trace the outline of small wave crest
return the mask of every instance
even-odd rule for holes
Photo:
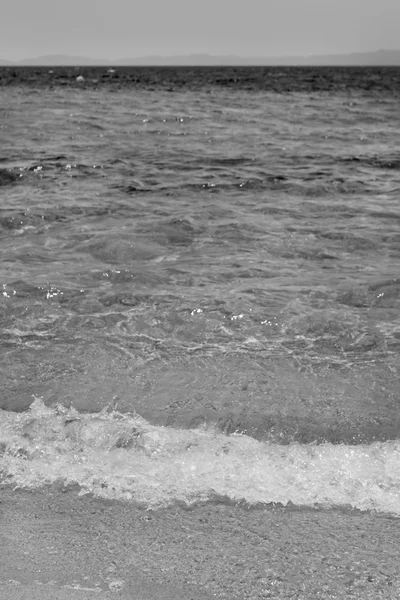
[[[48,408],[37,398],[28,411],[20,414],[1,410],[0,431],[0,478],[2,485],[31,488],[57,483],[81,486],[80,494],[91,493],[99,497],[138,501],[150,508],[165,506],[178,502],[190,504],[223,496],[234,502],[245,502],[249,504],[292,503],[299,506],[348,507],[400,515],[400,440],[357,445],[309,444],[293,443],[285,446],[261,442],[242,434],[227,435],[210,428],[186,430],[151,425],[139,416],[105,412],[97,414],[84,414],[59,406]]]

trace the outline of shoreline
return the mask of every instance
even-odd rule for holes
[[[96,597],[147,600],[177,599],[208,600],[212,599],[253,600],[261,598],[342,598],[350,595],[357,598],[393,598],[400,593],[400,576],[396,559],[400,534],[400,519],[349,509],[318,509],[293,507],[235,505],[222,500],[189,506],[179,505],[148,511],[138,504],[78,495],[78,489],[52,486],[45,489],[25,490],[2,487],[0,499],[1,528],[0,539],[0,598],[6,600],[23,600],[31,598],[88,600]]]

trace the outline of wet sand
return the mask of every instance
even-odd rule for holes
[[[189,507],[178,506],[150,511],[131,503],[99,500],[88,495],[79,497],[77,489],[53,488],[31,491],[2,488],[0,498],[0,600],[51,599],[86,600],[112,598],[143,600],[180,599],[184,600],[284,598],[374,598],[394,599],[400,597],[400,574],[398,566],[398,551],[400,539],[400,519],[349,510],[325,510],[272,507],[249,508],[222,501]]]

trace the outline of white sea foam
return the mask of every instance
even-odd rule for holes
[[[184,430],[150,425],[142,417],[105,413],[83,415],[60,408],[49,409],[37,399],[28,412],[18,414],[0,410],[0,470],[2,483],[31,488],[58,482],[81,485],[81,494],[92,492],[95,496],[140,501],[150,507],[165,506],[178,501],[190,504],[219,496],[250,503],[293,503],[297,505],[348,506],[364,510],[374,510],[400,516],[400,440],[352,446],[331,443],[302,445],[298,443],[283,445],[259,442],[245,435],[226,435],[211,429]]]

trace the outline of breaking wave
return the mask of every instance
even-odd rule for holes
[[[96,414],[84,414],[59,406],[48,408],[37,398],[28,411],[21,413],[0,411],[0,480],[3,485],[31,488],[57,483],[64,486],[79,485],[81,494],[91,493],[98,497],[137,501],[152,509],[183,501],[188,505],[224,497],[233,502],[245,502],[251,505],[277,503],[324,507],[348,507],[400,515],[400,440],[357,445],[333,444],[306,444],[294,443],[283,445],[259,441],[242,434],[226,435],[209,427],[187,430],[152,425],[139,416],[104,411]]]

